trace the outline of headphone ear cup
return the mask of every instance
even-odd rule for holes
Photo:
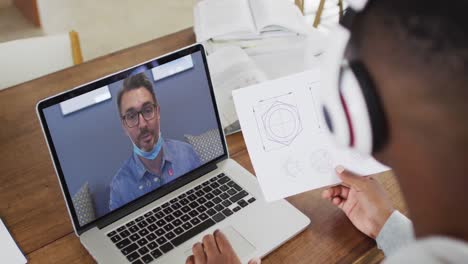
[[[368,117],[371,134],[371,153],[375,153],[381,150],[387,142],[388,136],[388,130],[387,123],[383,108],[374,83],[369,73],[361,61],[353,61],[349,63],[349,67],[356,79],[360,89],[359,93],[362,94],[364,101],[365,113],[359,113],[362,115]],[[355,135],[358,137],[366,135]]]

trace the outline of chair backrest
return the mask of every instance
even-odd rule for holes
[[[73,31],[66,34],[48,36],[23,39],[0,43],[0,89],[7,88],[48,74],[74,65],[82,62],[81,50],[77,33]]]

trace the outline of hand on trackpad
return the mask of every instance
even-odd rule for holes
[[[226,236],[234,250],[239,257],[241,259],[255,251],[255,246],[251,243],[240,234],[234,227],[230,226],[229,226],[222,229],[221,230],[222,233]],[[188,256],[192,255],[192,250],[190,247],[189,249],[185,251],[185,255]]]

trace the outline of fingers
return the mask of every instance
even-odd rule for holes
[[[202,240],[204,248],[205,251],[208,259],[210,259],[210,255],[211,256],[215,254],[219,254],[220,252],[216,243],[214,236],[210,234],[206,235],[205,235]]]
[[[345,186],[341,185],[337,185],[339,186],[334,186],[327,189],[322,192],[322,198],[327,199],[331,201],[334,197],[339,197],[343,199],[347,199],[348,197],[349,192],[349,188]]]
[[[226,237],[221,231],[217,230],[214,232],[214,236],[219,249],[221,253],[225,253],[234,252],[234,251],[232,248],[232,247]]]
[[[340,165],[335,168],[335,170],[339,177],[343,182],[343,183],[355,188],[358,188],[362,186],[365,182],[365,178],[345,169],[343,166]]]
[[[203,247],[201,243],[197,242],[197,244],[196,242],[192,248],[192,250],[194,258],[194,262],[198,264],[199,263],[206,263],[206,256]]]
[[[194,257],[195,256],[191,255],[186,259],[186,264],[195,264]]]
[[[261,264],[261,259],[257,257],[252,259],[247,263],[250,264]]]

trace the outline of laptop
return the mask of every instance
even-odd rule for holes
[[[202,45],[196,44],[137,65],[43,100],[37,104],[37,111],[74,229],[81,242],[97,262],[108,263],[183,263],[191,253],[192,245],[217,229],[225,233],[243,263],[254,257],[263,257],[306,228],[310,222],[308,218],[284,199],[266,204],[255,177],[229,156],[211,81],[205,52]]]

